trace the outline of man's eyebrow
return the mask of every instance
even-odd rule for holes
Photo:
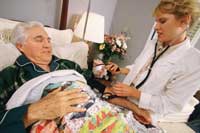
[[[45,37],[41,35],[38,35],[34,37],[35,39],[39,38],[43,39],[41,38],[45,38]],[[51,40],[51,38],[49,37],[46,38],[49,40]]]
[[[42,35],[38,35],[34,37],[35,39],[39,38],[43,38],[43,36]]]

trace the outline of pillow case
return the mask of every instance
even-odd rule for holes
[[[1,50],[0,55],[0,70],[4,69],[6,67],[13,64],[19,55],[21,55],[21,54],[18,50],[13,44],[9,43],[7,44],[0,44],[0,52]]]
[[[71,43],[73,36],[73,31],[70,29],[63,30],[59,30],[52,28],[45,27],[45,29],[51,39],[52,44],[57,46],[61,45],[65,45]]]
[[[87,44],[80,43],[80,45],[73,46],[72,43],[69,47],[65,45],[70,44],[73,36],[73,33],[71,29],[63,30],[59,30],[52,28],[45,27],[45,29],[49,35],[52,39],[53,54],[54,54],[60,58],[67,59],[74,61],[80,65],[82,67],[86,68],[87,66],[87,50],[88,52]],[[0,18],[0,70],[1,70],[6,67],[13,64],[17,57],[21,54],[17,49],[10,41],[11,34],[13,29],[19,22],[6,19]]]
[[[62,30],[58,30],[53,28],[45,27],[45,29],[48,34],[51,38],[52,40],[52,44],[55,45],[64,45],[69,44],[72,40],[73,35],[73,31],[70,29]],[[10,42],[10,37],[13,29],[19,22],[6,19],[2,18],[0,18],[0,42],[2,43],[6,43]]]
[[[87,62],[88,52],[89,49],[88,44],[87,44],[83,42],[76,42],[66,45],[60,46],[62,45],[58,46],[55,46],[54,44],[53,49],[53,54],[62,59],[67,59],[75,62],[81,66],[81,68],[88,68]]]
[[[10,38],[11,40],[11,34],[13,29],[16,25],[16,24],[20,23],[18,22],[9,20],[1,18],[0,19],[0,43],[10,43],[11,42]]]
[[[65,59],[67,59],[73,61],[77,63],[82,67],[80,68],[87,68],[87,60],[88,50],[88,46],[86,43],[82,42],[76,42],[78,43],[67,44],[69,45],[57,46],[53,46],[53,54],[60,58]],[[13,64],[19,55],[21,55],[21,54],[18,50],[12,43],[2,44],[0,42],[0,71],[6,67]]]

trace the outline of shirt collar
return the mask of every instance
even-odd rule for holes
[[[42,72],[47,72],[41,68],[37,65],[33,63],[23,54],[19,56],[15,62],[18,66],[22,67],[27,66],[32,66],[33,67],[35,71]],[[58,69],[59,65],[57,62],[59,60],[61,60],[59,58],[53,55],[52,54],[52,59],[49,65],[50,65],[50,71],[54,71]]]

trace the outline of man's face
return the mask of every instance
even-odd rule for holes
[[[32,62],[38,65],[48,65],[50,62],[52,58],[52,49],[50,39],[47,34],[45,30],[42,27],[36,26],[27,30],[26,32],[28,36],[24,43],[22,44],[17,44],[17,48]]]

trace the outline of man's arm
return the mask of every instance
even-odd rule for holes
[[[152,122],[151,117],[148,111],[140,108],[135,104],[131,102],[125,98],[114,98],[107,101],[110,102],[110,103],[124,107],[132,111],[134,115],[137,120],[144,124],[150,124]]]
[[[78,72],[84,76],[87,81],[87,83],[92,89],[94,88],[99,89],[97,90],[101,93],[103,93],[106,87],[106,86],[99,82],[100,81],[95,80],[94,76],[91,70],[87,69],[81,69],[80,65],[79,65],[76,63],[72,61],[64,59],[59,60],[58,62],[60,66],[59,70],[60,69],[72,69]]]
[[[16,75],[17,75],[17,71],[14,66],[10,66],[12,67],[9,67],[0,72],[0,132],[3,133],[9,133],[18,132],[22,133],[26,132],[23,121],[24,114],[26,113],[28,106],[28,105],[23,106],[15,108],[10,110],[6,110],[6,106],[5,106],[8,100],[15,90],[14,85],[15,74]]]
[[[0,132],[3,133],[11,133],[16,132],[25,133],[26,131],[25,127],[24,126],[23,118],[25,113],[26,113],[28,106],[29,105],[25,105],[25,106],[18,107],[7,111],[8,110],[1,110],[0,115]]]

